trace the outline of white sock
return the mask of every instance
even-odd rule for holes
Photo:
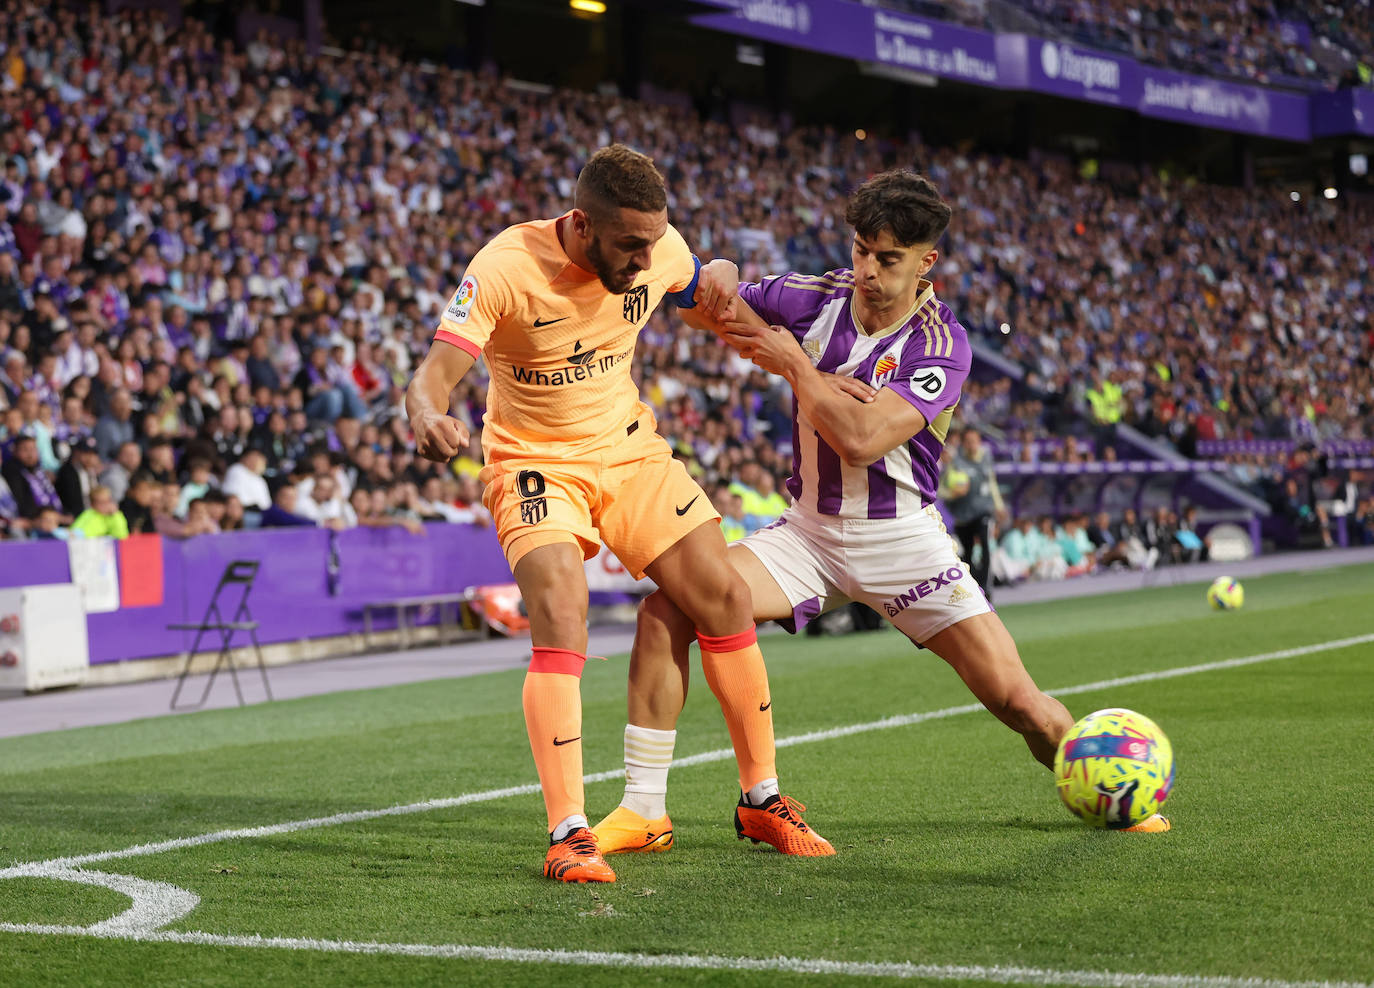
[[[579,828],[589,827],[588,821],[584,816],[575,814],[567,817],[556,826],[552,833],[552,842],[557,843],[567,837],[569,833]]]
[[[620,805],[649,820],[656,820],[666,814],[666,795],[668,771],[671,764],[676,734],[675,730],[665,731],[627,724],[624,734],[624,752],[626,779],[625,793]]]
[[[746,796],[747,802],[753,806],[759,806],[772,796],[778,795],[780,791],[777,778],[770,778],[762,781],[750,788]]]

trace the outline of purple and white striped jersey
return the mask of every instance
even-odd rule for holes
[[[854,279],[850,269],[838,269],[816,277],[791,273],[740,285],[740,297],[767,322],[789,328],[819,371],[851,376],[876,388],[891,388],[925,416],[927,428],[864,469],[846,465],[793,404],[793,473],[786,486],[798,505],[820,514],[851,518],[891,518],[908,515],[935,501],[941,451],[972,360],[966,332],[928,282],[922,280],[913,309],[896,324],[868,335],[860,331],[853,311]]]

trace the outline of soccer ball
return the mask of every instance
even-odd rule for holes
[[[1231,577],[1223,576],[1216,579],[1209,587],[1206,594],[1208,602],[1214,610],[1234,610],[1242,607],[1244,600],[1244,593],[1242,585]]]
[[[1070,811],[1093,826],[1111,829],[1132,827],[1158,811],[1170,793],[1175,768],[1170,741],[1152,720],[1136,712],[1116,707],[1093,712],[1075,723],[1059,744],[1054,766],[1057,792]]]

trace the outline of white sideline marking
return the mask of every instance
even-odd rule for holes
[[[1034,985],[1062,984],[1099,988],[1374,988],[1362,982],[1299,981],[1190,975],[1157,975],[994,966],[829,961],[820,959],[726,957],[711,955],[662,955],[450,945],[405,944],[251,936],[234,936],[158,929],[188,914],[200,902],[195,894],[171,885],[128,876],[78,870],[80,865],[158,853],[236,839],[259,837],[463,805],[538,792],[536,783],[372,810],[363,810],[251,828],[233,829],[85,855],[18,864],[0,871],[0,879],[34,877],[103,886],[130,896],[133,905],[125,912],[89,927],[0,923],[0,932],[79,936],[151,942],[497,961],[645,969],[750,970],[806,974],[939,980],[965,980]],[[1273,661],[1374,642],[1374,633],[1249,656],[1110,679],[1048,691],[1061,696]],[[983,710],[982,704],[969,704],[785,737],[775,743],[783,747],[903,726]],[[683,767],[733,758],[732,749],[719,749],[676,760],[674,766]],[[622,769],[586,775],[587,784],[623,777]]]
[[[103,861],[150,855],[230,840],[258,838],[303,830],[358,822],[385,817],[425,812],[539,792],[538,783],[534,783],[369,810],[362,810],[250,828],[226,829],[196,836],[137,845],[128,848],[53,859],[41,864],[63,868],[74,868]],[[1046,691],[1053,695],[1064,696],[1291,658],[1374,642],[1374,632],[1363,635],[1248,656],[1103,680]],[[905,726],[984,710],[981,704],[973,703],[799,734],[777,739],[779,748]],[[682,768],[734,758],[733,749],[718,749],[674,760],[671,767]],[[622,768],[586,775],[583,782],[590,784],[624,777]],[[21,876],[23,865],[0,870],[0,879]]]
[[[837,976],[976,981],[1006,984],[1071,985],[1083,988],[1374,988],[1361,982],[1304,981],[1193,975],[1165,975],[1002,966],[917,964],[900,962],[853,962],[781,957],[771,958],[556,950],[458,945],[434,945],[226,935],[170,931],[142,932],[130,935],[95,934],[86,928],[69,926],[26,926],[0,924],[0,931],[94,936],[144,942],[251,948],[270,948],[353,954],[396,955],[416,957],[640,969],[737,970]]]

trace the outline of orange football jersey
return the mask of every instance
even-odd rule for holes
[[[609,441],[637,418],[643,407],[630,373],[637,335],[665,294],[683,291],[695,278],[695,262],[683,238],[672,225],[653,248],[651,266],[640,273],[633,288],[622,296],[609,293],[596,276],[573,264],[557,236],[557,219],[547,219],[507,227],[476,254],[443,315],[435,338],[484,357],[490,376],[483,446],[508,453],[532,444]]]

